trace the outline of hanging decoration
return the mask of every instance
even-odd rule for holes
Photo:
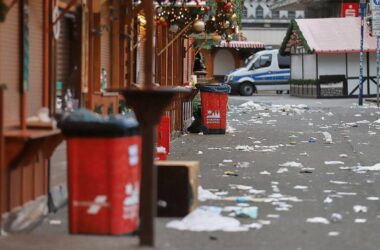
[[[8,11],[8,7],[4,2],[3,0],[0,0],[0,22],[4,22],[5,20],[6,15]]]
[[[280,48],[280,54],[284,55],[288,55],[292,53],[297,53],[295,52],[297,48],[297,47],[302,46],[304,50],[304,53],[313,53],[313,51],[309,46],[302,33],[296,21],[292,20],[288,28],[287,32],[283,41]]]
[[[173,25],[177,25],[179,30],[185,27],[189,22],[194,22],[192,29],[189,30],[188,33],[200,33],[204,32],[210,34],[216,33],[226,39],[228,35],[232,35],[235,31],[235,29],[239,24],[238,16],[235,12],[236,3],[242,0],[207,0],[205,5],[201,5],[197,0],[194,7],[190,7],[185,3],[190,1],[183,0],[185,1],[158,1],[158,6],[156,9],[156,25],[173,27]]]

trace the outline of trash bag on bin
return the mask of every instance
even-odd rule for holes
[[[200,84],[196,84],[196,88],[200,90],[202,92],[220,93],[228,93],[228,95],[231,91],[231,87],[229,85],[225,84],[210,85]]]
[[[62,131],[65,136],[86,137],[120,137],[134,135],[140,133],[139,129],[139,125],[135,118],[131,115],[121,115],[105,117],[97,114],[85,109],[79,109],[65,116],[58,122],[58,126]]]

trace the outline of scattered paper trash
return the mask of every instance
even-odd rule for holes
[[[198,151],[197,155],[198,154],[199,155],[204,153],[202,151]]]
[[[324,161],[325,165],[344,165],[345,163],[341,161]]]
[[[53,219],[49,221],[49,224],[52,225],[61,225],[62,223],[62,221],[61,220],[57,220]]]
[[[374,171],[380,171],[380,163],[378,163],[372,166],[362,166],[352,167],[353,171],[358,172]]]
[[[366,213],[368,211],[368,207],[360,205],[355,205],[354,207],[353,205],[353,210],[357,213]]]
[[[263,171],[259,173],[262,175],[271,175],[271,173],[267,171]]]
[[[341,214],[337,213],[333,213],[330,218],[331,221],[336,223],[337,222],[341,222],[343,218],[343,216]]]
[[[239,175],[234,171],[224,171],[224,175],[227,176],[235,176],[235,177]]]
[[[339,236],[340,234],[340,232],[332,231],[333,232],[329,232],[328,235],[331,236]]]
[[[361,218],[357,218],[356,220],[355,218],[355,223],[361,224],[362,223],[366,223],[367,221],[367,219]]]
[[[331,134],[328,132],[325,131],[321,133],[324,135],[324,139],[326,144],[331,144],[333,143]]]
[[[284,167],[294,167],[299,168],[304,166],[300,163],[292,161],[293,162],[288,162],[281,164],[279,164],[279,166]]]
[[[286,168],[281,168],[277,170],[279,171],[275,172],[281,174],[289,171],[288,170],[287,168]]]
[[[324,203],[332,203],[333,201],[333,199],[329,196],[327,196],[324,201]]]
[[[167,223],[166,227],[172,229],[194,231],[198,232],[205,231],[209,232],[216,231],[236,232],[243,231],[247,231],[249,228],[242,227],[240,223],[237,219],[223,216],[221,214],[222,209],[210,209],[207,207],[201,207],[196,209],[181,220],[175,220]]]
[[[379,201],[380,200],[379,197],[367,197],[367,200],[374,201]]]
[[[319,217],[314,217],[313,218],[309,218],[305,221],[307,222],[312,223],[329,224],[330,224],[329,220],[325,219],[327,218]]]
[[[207,200],[216,200],[221,198],[210,191],[205,189],[203,189],[200,185],[198,188],[198,200],[202,202],[206,201]]]
[[[299,185],[292,187],[295,189],[304,190],[308,189],[308,186],[304,186]]]
[[[256,207],[242,207],[235,206],[231,207],[227,207],[222,210],[225,212],[233,212],[229,215],[236,217],[240,217],[247,218],[256,219],[258,215],[258,208]]]

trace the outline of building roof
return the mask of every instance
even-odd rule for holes
[[[229,42],[225,41],[221,41],[221,43],[216,47],[233,48],[265,48],[265,44],[261,42],[249,41],[233,41]]]
[[[351,18],[332,18],[310,19],[296,19],[294,24],[289,27],[288,33],[296,31],[297,35],[296,42],[302,40],[304,44],[297,44],[308,48],[310,53],[352,53],[360,51],[360,25],[361,23],[360,18],[349,17]],[[369,29],[365,23],[363,50],[366,52],[371,52],[376,51],[376,38],[369,35]],[[288,51],[292,44],[292,35],[290,35],[289,39],[284,41],[283,47],[287,47]]]

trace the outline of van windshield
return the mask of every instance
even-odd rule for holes
[[[252,62],[256,60],[257,56],[258,57],[260,56],[257,54],[253,54],[255,55],[252,55],[245,60],[245,66],[248,67],[250,66]]]

